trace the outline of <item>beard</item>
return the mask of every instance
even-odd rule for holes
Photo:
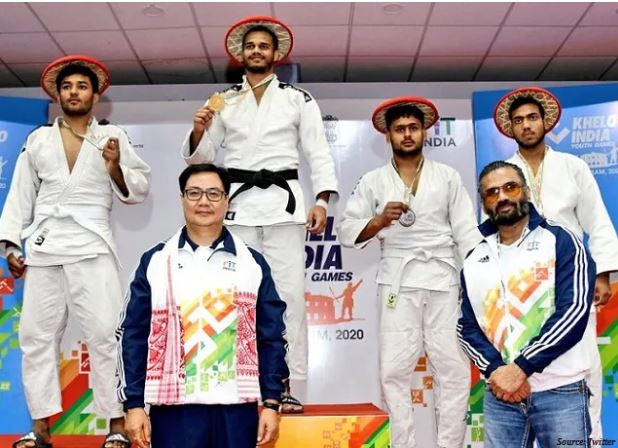
[[[391,139],[391,145],[393,154],[400,158],[414,158],[418,156],[422,153],[423,145],[423,141],[418,142],[414,146],[410,148],[406,148],[400,144],[395,144]]]
[[[78,117],[87,115],[91,112],[93,104],[91,103],[81,103],[78,107],[74,107],[67,101],[61,101],[60,105],[64,115],[71,117]]]
[[[272,60],[268,61],[265,57],[261,59],[267,62],[263,65],[256,65],[249,59],[244,59],[243,62],[246,71],[251,73],[258,74],[269,73],[272,69],[274,64]],[[256,62],[262,62],[261,61]]]
[[[508,200],[499,201],[492,210],[485,210],[491,221],[497,225],[513,225],[529,215],[530,209],[527,198],[523,198],[516,202]],[[501,214],[498,212],[498,208],[508,204],[515,206],[511,211],[505,214]]]
[[[543,140],[545,136],[545,132],[543,131],[539,137],[530,143],[528,143],[516,137],[514,137],[519,146],[520,147],[526,149],[532,149],[536,147]]]

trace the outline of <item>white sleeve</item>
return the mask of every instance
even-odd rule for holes
[[[10,188],[0,218],[0,241],[9,242],[17,247],[21,248],[21,237],[22,231],[28,227],[33,221],[36,199],[40,185],[40,179],[39,179],[28,151],[25,148],[18,157],[12,179]],[[1,245],[6,250],[6,243]]]
[[[113,190],[118,198],[123,202],[129,204],[133,204],[143,202],[146,198],[149,192],[150,186],[150,167],[138,156],[127,135],[122,129],[118,128],[117,137],[119,139],[120,151],[120,165],[128,191],[128,196],[125,197],[114,181],[110,177],[110,182]]]
[[[598,185],[587,164],[581,160],[578,171],[579,184],[580,192],[575,212],[582,228],[589,237],[589,246],[591,254],[597,266],[597,273],[618,271],[618,238],[616,232],[603,201]]]
[[[464,260],[467,254],[482,240],[482,236],[477,226],[476,215],[472,202],[468,193],[464,187],[460,176],[458,172],[454,171],[450,181],[449,192],[449,220],[453,234],[454,240],[457,246],[460,259]]]
[[[370,241],[374,239],[377,235],[363,242],[356,243],[357,238],[370,221],[376,215],[372,207],[374,203],[374,196],[366,177],[362,177],[359,181],[348,200],[338,227],[338,234],[341,244],[346,247],[361,248],[365,247]]]
[[[212,163],[216,156],[218,150],[221,146],[225,137],[226,131],[218,112],[213,118],[210,128],[204,134],[193,153],[190,152],[190,140],[193,129],[190,129],[184,138],[181,149],[181,156],[188,165],[203,163]],[[207,101],[204,106],[208,105]]]
[[[300,103],[300,114],[299,137],[300,146],[310,167],[311,175],[311,180],[315,196],[322,192],[329,191],[337,193],[331,195],[330,202],[332,203],[338,199],[338,185],[335,170],[334,162],[331,154],[329,145],[326,139],[320,109],[315,100],[307,92],[300,92],[298,100]]]

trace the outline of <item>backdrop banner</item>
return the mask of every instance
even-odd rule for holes
[[[361,251],[342,248],[335,230],[341,213],[357,181],[364,173],[389,162],[391,151],[383,135],[375,131],[370,123],[371,111],[382,99],[370,100],[323,100],[319,102],[340,185],[340,200],[329,208],[328,227],[322,236],[306,236],[305,258],[306,276],[305,294],[308,314],[310,345],[309,358],[308,403],[339,404],[371,402],[382,408],[378,367],[377,285],[375,281],[380,247],[374,242]],[[177,178],[185,165],[179,154],[181,142],[191,125],[193,113],[202,104],[197,102],[134,102],[130,103],[100,103],[95,111],[98,118],[105,118],[124,127],[141,157],[152,167],[152,192],[144,204],[125,206],[117,201],[112,212],[112,225],[123,266],[122,282],[127,285],[142,252],[174,233],[183,222]],[[62,346],[61,373],[65,412],[53,420],[53,431],[58,434],[104,434],[107,423],[92,413],[92,395],[88,386],[88,354],[77,325],[70,320]],[[428,158],[449,164],[458,170],[471,197],[476,203],[475,160],[471,109],[469,100],[436,100],[442,119],[428,134],[424,152]],[[414,403],[419,447],[435,445],[435,420],[433,410],[433,382],[426,357],[421,359],[411,375],[410,400]],[[301,159],[300,177],[305,189],[307,206],[311,204],[313,196],[306,161]],[[18,433],[27,430],[27,422],[11,420],[11,427],[4,432]],[[471,419],[469,441],[481,440],[477,420]],[[50,118],[60,114],[56,104],[50,108]],[[356,119],[359,110],[367,111],[364,120]],[[19,382],[19,372],[10,369],[10,375]],[[14,400],[23,404],[23,396]]]
[[[25,403],[21,379],[21,359],[18,340],[18,324],[22,301],[23,281],[12,279],[5,258],[0,258],[0,416],[0,434],[20,432],[31,424]],[[44,100],[9,97],[0,97],[0,210],[3,206],[8,193],[16,161],[28,134],[36,127],[47,122],[49,100]]]

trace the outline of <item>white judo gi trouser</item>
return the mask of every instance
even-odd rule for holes
[[[116,395],[117,378],[116,371],[116,346],[115,332],[122,303],[122,294],[117,265],[112,255],[105,254],[77,262],[58,266],[28,266],[25,275],[23,306],[19,326],[19,338],[22,355],[22,377],[29,410],[33,419],[46,418],[62,411],[61,389],[58,369],[61,340],[67,324],[68,315],[73,316],[79,325],[88,348],[90,360],[90,386],[93,390],[95,412],[101,417],[116,418],[124,416]]]
[[[278,293],[287,306],[284,316],[286,328],[285,338],[288,344],[288,351],[286,359],[290,373],[290,379],[303,381],[307,379],[308,363],[308,333],[305,297],[305,228],[303,224],[286,224],[266,226],[251,226],[231,225],[227,226],[234,234],[238,236],[249,246],[262,253],[271,268],[272,276]]]
[[[434,379],[434,397],[437,428],[437,446],[447,448],[462,448],[467,426],[466,422],[470,387],[470,364],[458,345],[456,326],[459,313],[459,286],[453,286],[447,292],[400,287],[395,309],[388,307],[387,302],[392,285],[379,285],[380,311],[380,377],[383,397],[390,416],[392,448],[416,448],[416,444],[411,396],[411,375],[423,350],[428,356],[430,369]]]

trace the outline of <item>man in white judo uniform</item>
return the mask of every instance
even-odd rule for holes
[[[555,127],[561,115],[561,106],[557,98],[547,90],[537,87],[523,87],[510,92],[499,101],[495,111],[494,119],[499,132],[518,142],[518,149],[508,161],[520,167],[524,173],[531,192],[530,200],[541,215],[566,227],[583,240],[584,233],[589,236],[588,246],[597,267],[594,302],[597,307],[606,304],[611,295],[609,274],[618,270],[618,238],[593,175],[586,162],[574,155],[553,150],[545,143],[545,134]],[[590,407],[593,440],[602,438],[601,417],[602,387],[602,367],[596,339],[596,311],[593,307],[584,339],[589,341],[592,369],[585,379],[592,392]]]
[[[380,240],[382,250],[378,274],[380,319],[380,374],[383,396],[391,418],[391,447],[396,448],[416,448],[412,405],[410,394],[412,372],[423,350],[427,353],[436,385],[436,414],[438,430],[438,447],[462,448],[465,433],[470,381],[470,366],[458,344],[455,325],[458,317],[459,261],[481,240],[472,203],[457,171],[446,165],[426,159],[423,155],[423,146],[427,131],[439,118],[434,104],[424,98],[400,97],[381,103],[373,114],[373,123],[377,130],[385,134],[394,155],[389,163],[366,174],[361,178],[347,203],[339,228],[339,237],[344,246],[362,248],[375,238]]]
[[[305,229],[314,234],[324,232],[329,197],[337,195],[337,183],[333,161],[325,135],[320,111],[315,99],[307,92],[292,85],[279,81],[273,71],[274,64],[284,59],[292,49],[292,34],[288,27],[271,17],[253,17],[238,22],[228,30],[225,43],[228,54],[245,67],[245,74],[242,83],[214,95],[195,113],[193,127],[183,143],[182,155],[189,164],[213,162],[220,147],[225,151],[224,163],[232,179],[230,206],[225,223],[250,246],[263,253],[270,266],[278,292],[287,305],[285,316],[289,349],[287,360],[295,390],[303,394],[307,379],[308,345],[304,277],[304,252]],[[311,180],[317,200],[306,215],[303,192],[298,181],[299,149],[303,151],[311,170]],[[289,394],[289,381],[286,380],[286,392],[282,399],[282,413],[302,412],[303,408],[300,402]]]
[[[20,321],[19,336],[23,359],[23,380],[29,411],[34,421],[32,431],[14,444],[14,448],[51,447],[49,417],[62,411],[58,366],[60,345],[69,313],[76,318],[87,344],[91,363],[90,384],[93,390],[95,412],[110,419],[110,430],[103,447],[130,447],[125,434],[122,407],[116,398],[116,349],[115,330],[122,304],[122,294],[118,272],[118,262],[110,225],[110,211],[114,194],[123,202],[131,204],[143,201],[149,192],[150,167],[138,157],[124,132],[116,126],[100,123],[92,116],[92,108],[111,81],[105,66],[96,59],[80,55],[70,55],[52,62],[42,74],[41,83],[46,93],[59,102],[64,114],[51,125],[40,127],[30,134],[17,161],[11,185],[0,220],[0,244],[14,278],[25,277],[23,306]]]

